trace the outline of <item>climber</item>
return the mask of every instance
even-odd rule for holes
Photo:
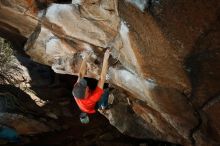
[[[81,64],[78,76],[78,79],[76,83],[73,88],[72,93],[76,102],[78,106],[82,112],[80,115],[80,121],[85,124],[89,123],[89,118],[87,114],[92,114],[96,112],[95,109],[104,110],[108,107],[108,103],[109,89],[103,89],[107,72],[108,68],[108,60],[110,55],[110,51],[107,49],[104,55],[103,64],[101,72],[100,78],[96,87],[94,91],[93,91],[87,86],[87,82],[84,78],[87,68],[86,63],[89,58],[91,55],[91,53],[88,53],[83,60]]]

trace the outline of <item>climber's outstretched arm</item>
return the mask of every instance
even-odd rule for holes
[[[104,55],[104,57],[102,69],[99,81],[98,82],[98,87],[102,89],[103,89],[104,84],[105,82],[106,76],[108,69],[108,60],[110,55],[110,51],[108,50],[107,49]]]
[[[83,60],[81,64],[78,76],[78,81],[85,76],[85,72],[86,74],[87,67],[86,63],[89,58],[91,55],[91,53],[90,53],[86,54],[86,55]]]

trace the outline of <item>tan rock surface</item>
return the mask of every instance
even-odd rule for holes
[[[1,3],[0,16],[0,28],[10,28],[8,32],[15,32],[20,35],[25,36],[28,40],[25,47],[26,53],[30,55],[33,60],[45,64],[50,65],[55,72],[63,74],[70,74],[74,75],[78,72],[80,63],[86,52],[92,51],[93,53],[88,65],[87,77],[98,79],[104,52],[107,47],[112,47],[112,55],[115,60],[110,63],[110,68],[108,74],[109,82],[115,87],[119,89],[118,93],[112,93],[116,98],[115,106],[104,115],[110,120],[110,123],[117,127],[120,131],[135,137],[158,139],[188,145],[212,145],[219,144],[219,126],[218,122],[219,96],[220,91],[219,86],[220,81],[219,74],[219,17],[219,12],[220,4],[218,0],[213,0],[209,2],[197,1],[193,2],[189,1],[178,1],[174,0],[160,1],[148,1],[149,3],[140,6],[134,6],[126,1],[122,0],[118,1],[114,0],[104,1],[106,0],[83,0],[74,4],[53,4],[48,7],[46,11],[40,11],[36,8],[36,4],[32,4],[35,11],[30,11],[31,15],[25,15],[22,10],[18,9],[19,5],[26,10],[31,2],[27,3],[21,3],[15,1],[17,5],[13,4],[6,5]],[[26,19],[21,21],[21,17]]]

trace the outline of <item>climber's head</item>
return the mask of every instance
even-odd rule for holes
[[[87,86],[87,81],[83,78],[81,79],[75,84],[73,88],[72,93],[75,98],[83,99],[87,97],[88,91],[89,90]]]

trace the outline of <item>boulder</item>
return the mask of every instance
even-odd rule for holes
[[[111,93],[117,99],[113,106],[107,113],[103,113],[116,128],[120,131],[134,137],[158,139],[185,145],[219,145],[219,126],[218,122],[219,96],[219,39],[219,12],[220,4],[218,0],[214,0],[207,2],[196,0],[195,2],[170,0],[165,1],[155,0],[140,1],[130,0],[111,0],[107,1],[103,0],[73,0],[71,4],[57,4],[45,1],[45,8],[40,8],[37,2],[31,1],[26,1],[22,2],[14,0],[9,2],[0,1],[0,28],[10,34],[16,34],[24,37],[28,39],[25,45],[25,51],[34,61],[51,66],[54,71],[61,74],[77,75],[80,65],[87,51],[93,53],[87,64],[88,68],[86,76],[91,78],[98,79],[101,71],[102,61],[104,52],[108,47],[112,48],[112,55],[108,75],[108,83],[117,88],[117,92]],[[28,7],[31,3],[32,7]]]

